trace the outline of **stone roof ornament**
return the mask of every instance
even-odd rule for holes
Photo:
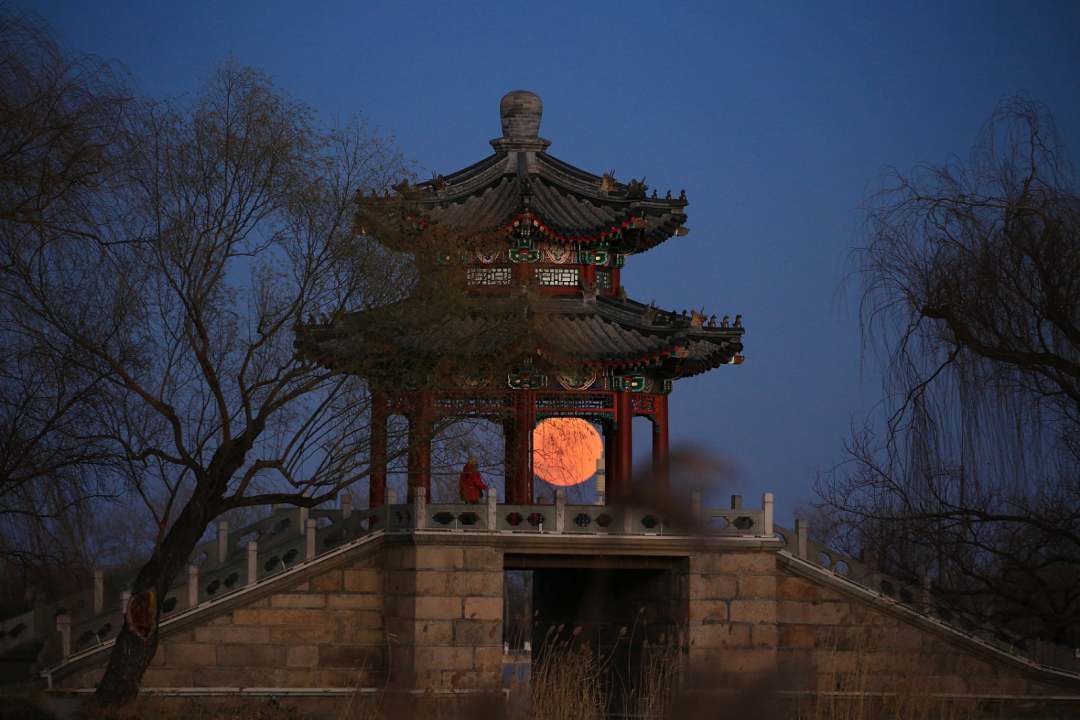
[[[642,177],[641,180],[637,180],[631,179],[628,185],[627,194],[627,198],[638,200],[647,198],[646,197],[647,190],[649,189],[645,181],[645,177]]]
[[[543,152],[551,143],[547,140],[539,137],[539,129],[542,116],[543,105],[539,96],[527,90],[515,90],[504,95],[500,102],[500,115],[502,136],[491,141],[491,145],[497,150]]]
[[[611,193],[616,191],[618,187],[614,169],[612,169],[602,175],[600,186],[600,193]]]

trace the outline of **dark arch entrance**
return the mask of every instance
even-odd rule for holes
[[[616,717],[633,709],[621,705],[626,698],[639,696],[652,662],[662,655],[668,660],[681,661],[687,649],[686,633],[688,606],[686,579],[688,568],[686,558],[533,556],[507,554],[503,562],[508,571],[530,571],[532,590],[532,664],[535,669],[553,648],[570,639],[575,647],[586,646],[603,669],[602,680],[611,700],[608,711]]]

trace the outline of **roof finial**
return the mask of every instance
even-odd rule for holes
[[[538,136],[543,107],[540,97],[534,93],[526,90],[515,90],[504,95],[500,102],[500,112],[502,136],[491,142],[496,148],[542,150],[551,143]]]
[[[542,114],[542,102],[538,95],[529,91],[517,90],[503,96],[500,103],[500,112],[503,137],[510,138],[537,138]]]

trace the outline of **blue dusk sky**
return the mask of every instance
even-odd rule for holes
[[[861,351],[857,283],[848,281],[851,249],[862,242],[862,203],[885,167],[906,168],[967,153],[980,128],[1003,97],[1021,92],[1049,106],[1067,143],[1080,141],[1080,2],[723,3],[401,2],[46,2],[14,4],[42,16],[65,48],[117,60],[128,68],[140,92],[157,98],[183,100],[228,56],[263,70],[332,125],[358,113],[394,136],[422,177],[454,171],[484,157],[499,132],[498,101],[510,89],[530,89],[544,100],[541,135],[552,141],[551,154],[594,173],[613,169],[620,180],[645,177],[651,188],[687,191],[690,234],[629,260],[623,277],[630,297],[671,309],[698,308],[745,317],[745,364],[678,382],[671,398],[672,445],[692,443],[733,463],[738,475],[723,492],[742,492],[751,505],[764,489],[777,493],[778,519],[787,524],[796,505],[811,501],[813,476],[843,459],[843,440],[880,402],[878,362]]]

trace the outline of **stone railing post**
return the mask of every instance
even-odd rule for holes
[[[421,530],[426,528],[427,522],[427,505],[426,488],[417,486],[414,490],[414,521],[415,529]]]
[[[497,495],[493,489],[488,491],[487,502],[487,527],[489,531],[497,531],[498,527],[498,518]]]
[[[222,520],[218,522],[217,533],[217,555],[218,563],[225,563],[228,558],[228,538],[229,524],[227,520]]]
[[[921,602],[923,612],[930,613],[932,609],[931,579],[928,575],[921,578]]]
[[[298,510],[298,534],[304,535],[306,531],[306,524],[309,517],[309,509],[306,507],[300,507]]]
[[[257,581],[258,567],[257,563],[258,559],[258,543],[254,540],[250,540],[247,545],[247,584],[252,585]]]
[[[392,488],[387,487],[385,496],[386,500],[385,504],[381,509],[383,514],[382,527],[384,531],[390,531],[394,529],[391,525],[391,521],[393,517],[393,512],[391,508],[396,504],[397,500],[396,492]]]
[[[690,507],[691,521],[696,528],[703,528],[704,524],[702,512],[702,500],[700,490],[692,490],[690,494]]]
[[[126,616],[126,612],[130,603],[131,593],[128,589],[121,592],[120,608],[120,612],[122,616]]]
[[[796,518],[795,523],[796,545],[796,552],[797,556],[803,559],[809,559],[809,552],[808,523],[804,520]]]
[[[742,496],[738,494],[731,495],[730,509],[737,511],[742,510]]]
[[[774,495],[770,492],[763,492],[762,499],[763,521],[762,534],[766,537],[774,537]]]
[[[67,613],[61,613],[55,617],[56,629],[60,633],[61,639],[61,643],[62,657],[66,659],[71,655],[71,616]]]
[[[555,533],[563,533],[565,529],[566,501],[566,494],[564,489],[558,488],[555,494]]]
[[[104,571],[100,569],[95,569],[93,573],[93,610],[95,615],[100,615],[104,610]]]
[[[343,520],[347,520],[351,517],[353,504],[353,498],[351,493],[346,493],[341,497],[340,502],[341,515]]]
[[[314,559],[316,552],[316,533],[317,523],[315,519],[309,518],[306,522],[305,549],[305,556],[307,560]]]
[[[199,589],[198,585],[199,581],[199,569],[197,565],[192,564],[188,566],[188,608],[194,608],[198,606]]]
[[[604,456],[602,455],[597,461],[595,485],[597,500],[597,505],[604,506],[606,501],[606,462]]]
[[[623,530],[624,534],[630,534],[634,532],[633,513],[633,508],[629,505],[623,505]]]

